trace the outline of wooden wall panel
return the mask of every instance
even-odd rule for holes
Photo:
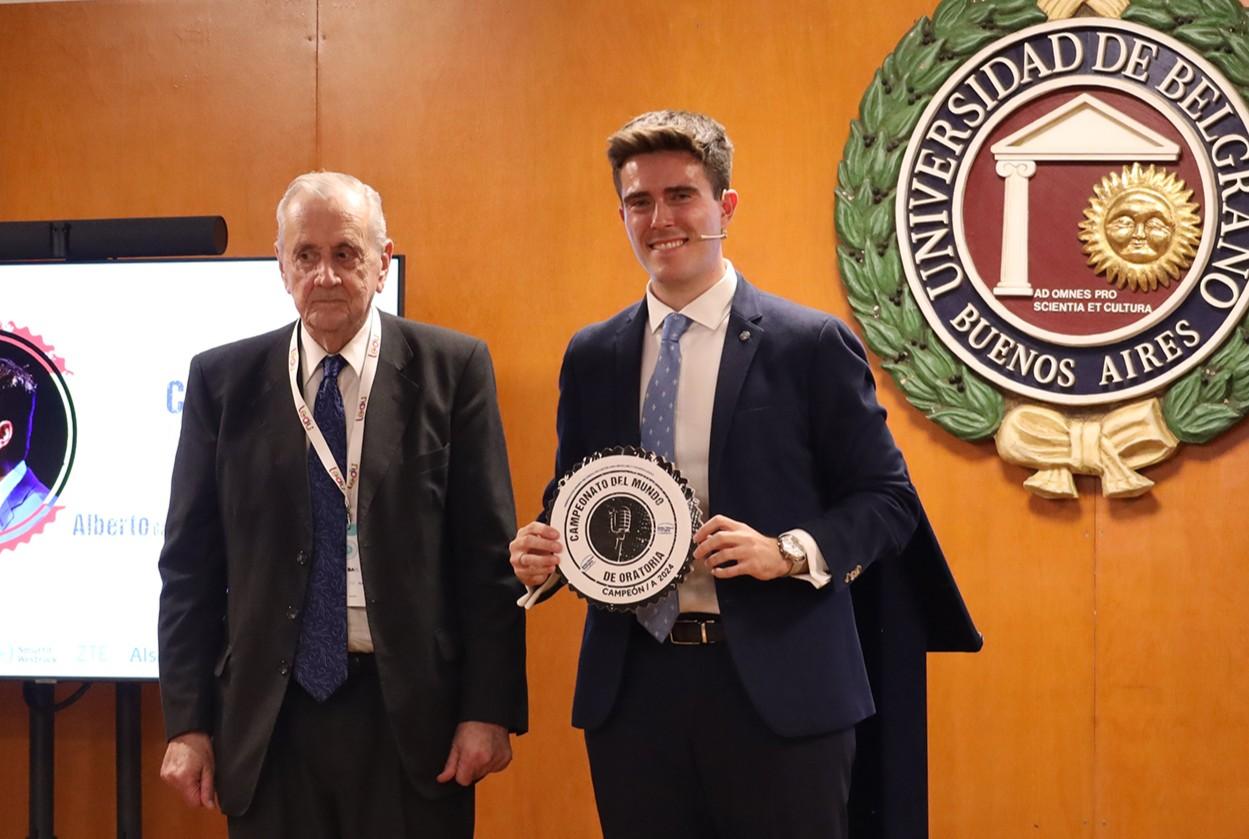
[[[292,174],[317,167],[352,171],[380,189],[398,250],[408,255],[407,312],[484,337],[494,353],[520,516],[531,518],[552,465],[557,366],[571,332],[637,299],[645,282],[620,229],[603,149],[606,136],[637,111],[668,106],[705,110],[725,122],[738,147],[735,184],[743,196],[727,247],[730,258],[763,288],[848,316],[835,271],[833,193],[840,150],[872,73],[917,16],[931,12],[936,0],[857,4],[802,0],[787,4],[584,0],[445,2],[438,0],[181,0],[0,7],[0,213],[10,219],[222,212],[231,224],[231,255],[268,254],[273,236],[272,205]],[[1150,472],[1161,481],[1152,499],[1109,503],[1092,480],[1080,479],[1081,501],[1063,505],[1031,499],[1019,485],[1027,472],[1001,464],[990,445],[958,442],[919,416],[878,368],[881,398],[986,644],[980,655],[930,659],[931,822],[933,839],[996,839],[1019,836],[1169,839],[1196,826],[1210,839],[1234,838],[1249,809],[1236,784],[1247,754],[1243,628],[1238,612],[1249,578],[1239,566],[1247,545],[1236,512],[1245,481],[1246,430]],[[561,596],[530,615],[531,733],[517,741],[513,769],[482,784],[478,836],[577,839],[598,834],[581,736],[567,725],[582,606]],[[112,835],[112,703],[110,690],[98,688],[60,717],[58,834],[67,838]],[[183,810],[156,778],[162,743],[156,691],[144,690],[145,831],[150,836],[223,837],[221,819]],[[0,683],[0,835],[25,835],[25,719],[16,685]]]
[[[1249,628],[1245,604],[1249,602],[1249,539],[1242,510],[1249,493],[1249,426],[1243,424],[1207,447],[1183,447],[1178,457],[1149,474],[1159,482],[1150,497],[1128,502],[1098,501],[1097,570],[1097,741],[1096,786],[1098,839],[1126,839],[1143,836],[1238,837],[1249,823],[1249,793],[1244,771],[1249,752],[1249,653],[1245,641]]]
[[[1094,660],[1093,499],[1062,505],[1030,499],[1020,485],[1029,473],[1000,463],[992,447],[917,438],[926,428],[898,432],[928,511],[986,644],[978,655],[938,655],[929,657],[930,825],[933,838],[1040,836],[1073,839],[1092,836],[1093,798],[1090,784],[1094,748]],[[906,427],[927,422],[909,412]],[[1087,496],[1095,488],[1081,481],[1080,491]]]
[[[274,233],[273,208],[292,173],[315,166],[316,0],[255,3],[248,0],[68,4],[0,5],[0,214],[5,220],[203,214],[223,214],[230,226],[230,256],[270,255]],[[113,835],[115,819],[112,689],[98,684],[81,702],[57,716],[56,834],[73,839]],[[187,811],[156,778],[164,746],[157,692],[154,685],[143,690],[144,831],[147,836],[224,837],[223,820],[212,814]],[[0,836],[27,836],[27,719],[17,683],[0,683]],[[119,301],[118,306],[142,307],[144,301]],[[188,313],[151,313],[177,317]]]
[[[231,227],[231,255],[269,255],[272,251],[273,208],[293,170],[311,168],[315,162],[315,0],[264,2],[175,2],[87,3],[5,6],[0,9],[0,132],[0,204],[6,219],[81,218],[151,215],[223,214]]]

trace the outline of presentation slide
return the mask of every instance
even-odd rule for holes
[[[293,323],[297,312],[282,283],[275,259],[0,265],[0,678],[153,679],[157,676],[158,557],[162,546],[172,467],[191,357],[206,349]],[[382,312],[400,312],[403,261],[396,257],[377,303]],[[22,444],[27,427],[31,428],[28,454],[19,466],[6,465]]]

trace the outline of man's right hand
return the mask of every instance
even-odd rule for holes
[[[510,544],[510,562],[518,579],[526,585],[536,587],[542,585],[558,565],[559,555],[563,550],[559,532],[554,528],[536,521],[525,525],[519,529],[514,540]]]
[[[219,809],[214,784],[214,756],[212,744],[208,734],[201,732],[189,732],[173,738],[168,742],[160,772],[161,778],[179,792],[185,802],[192,807],[201,806],[211,809]]]

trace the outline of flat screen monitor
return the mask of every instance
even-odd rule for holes
[[[157,677],[158,558],[161,546],[189,362],[200,351],[292,323],[297,314],[272,258],[50,264],[0,264],[0,365],[17,365],[28,374],[20,391],[34,384],[33,411],[24,396],[0,396],[0,440],[18,448],[28,425],[31,429],[24,463],[0,476],[0,678],[121,680]],[[396,256],[376,304],[384,312],[401,313],[404,261]]]

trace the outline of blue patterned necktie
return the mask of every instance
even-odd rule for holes
[[[643,448],[660,455],[670,462],[675,463],[674,431],[675,427],[675,402],[681,362],[680,338],[693,322],[683,314],[671,313],[664,320],[657,362],[647,387],[643,403],[640,431],[640,441]],[[661,599],[638,609],[636,613],[638,621],[657,640],[662,642],[670,632],[678,616],[680,600],[674,589]]]
[[[314,549],[294,670],[296,681],[317,701],[325,701],[347,678],[346,553],[347,514],[344,495],[324,468],[314,448],[308,446],[308,458]],[[345,361],[338,355],[330,355],[322,361],[324,375],[315,398],[314,417],[340,470],[345,474],[346,448],[346,427],[344,407],[337,379]]]

